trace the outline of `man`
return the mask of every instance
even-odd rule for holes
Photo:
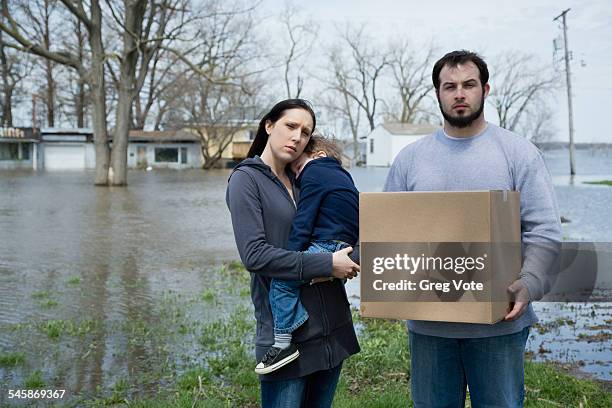
[[[448,53],[434,65],[432,77],[444,123],[444,128],[404,148],[397,156],[390,170],[384,191],[455,191],[478,190],[515,190],[520,192],[521,224],[524,260],[520,276],[509,288],[515,299],[503,321],[492,325],[418,321],[408,321],[411,356],[411,389],[415,407],[463,407],[468,385],[472,404],[476,407],[522,407],[524,397],[524,351],[529,329],[537,320],[529,301],[540,299],[549,288],[543,267],[537,263],[546,258],[539,249],[560,242],[561,234],[557,205],[550,176],[540,151],[524,138],[485,121],[483,108],[490,89],[487,65],[478,54],[464,50]]]

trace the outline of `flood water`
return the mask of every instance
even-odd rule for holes
[[[187,305],[188,318],[204,320],[216,318],[239,304],[249,305],[248,296],[228,295],[211,304],[199,301],[203,293],[218,290],[217,268],[222,263],[238,259],[224,196],[229,170],[129,172],[129,188],[97,188],[92,185],[92,172],[0,172],[0,354],[22,352],[27,356],[25,365],[17,370],[0,366],[0,389],[19,388],[31,370],[40,370],[48,383],[79,393],[93,393],[98,386],[107,387],[122,378],[138,376],[160,361],[175,363],[192,351],[187,337],[164,344],[151,332],[177,298]],[[577,364],[582,371],[612,382],[612,309],[610,304],[575,305],[543,303],[536,305],[542,324],[541,331],[533,330],[528,346],[536,359],[547,359]],[[564,238],[612,242],[612,187],[588,185],[583,181],[612,179],[612,151],[579,151],[577,159],[579,177],[568,178],[566,151],[546,152],[547,163],[553,175],[561,212],[570,222],[564,225]],[[353,168],[351,172],[360,191],[381,191],[388,168]],[[50,340],[53,328],[58,325],[66,332],[77,334],[67,339]],[[358,279],[348,283],[349,295],[356,306],[359,301]]]

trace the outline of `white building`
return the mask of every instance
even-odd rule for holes
[[[41,154],[42,162],[38,167],[47,170],[72,170],[95,169],[95,155],[92,130],[85,128],[64,129],[58,128],[42,128],[41,131]]]
[[[376,127],[367,137],[367,143],[366,164],[369,166],[390,166],[397,155],[405,146],[418,140],[423,137],[436,131],[440,127],[435,125],[425,124],[395,123],[385,123]]]
[[[128,153],[127,164],[128,168],[139,168],[143,169],[148,167],[157,168],[181,169],[192,168],[200,168],[202,164],[200,144],[200,139],[198,135],[191,132],[180,130],[156,131],[130,130],[129,135]]]

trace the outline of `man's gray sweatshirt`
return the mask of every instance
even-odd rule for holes
[[[519,277],[527,287],[531,299],[536,300],[541,298],[548,288],[543,275],[545,271],[538,270],[538,260],[533,248],[543,245],[560,243],[561,230],[557,205],[551,178],[540,151],[529,140],[492,124],[488,124],[482,132],[469,138],[452,138],[441,129],[405,147],[394,160],[385,184],[384,191],[443,191],[512,190],[520,192],[520,208],[523,249],[523,266]],[[441,337],[464,338],[487,337],[514,333],[537,322],[537,318],[530,304],[524,314],[515,321],[502,321],[492,325],[421,321],[408,321],[409,328],[416,333]]]

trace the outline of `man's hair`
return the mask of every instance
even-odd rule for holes
[[[342,155],[341,151],[337,145],[334,140],[328,139],[319,134],[315,134],[311,136],[311,137],[307,145],[304,150],[304,153],[311,155],[319,151],[324,151],[328,157],[332,157],[342,163]]]
[[[477,53],[466,50],[456,50],[448,53],[436,62],[433,68],[432,79],[436,91],[438,91],[440,86],[440,78],[439,78],[441,70],[446,66],[452,68],[468,62],[473,62],[479,70],[481,86],[483,86],[489,81],[489,74],[487,65],[483,59]]]

